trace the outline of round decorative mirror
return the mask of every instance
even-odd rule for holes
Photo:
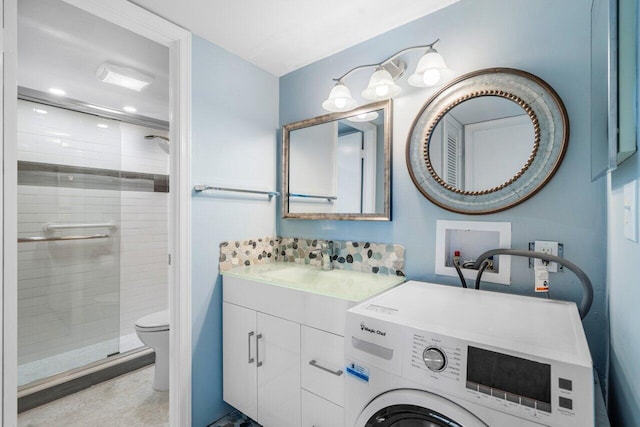
[[[413,123],[407,145],[407,163],[412,180],[422,194],[434,203],[450,211],[469,214],[485,214],[504,210],[524,201],[541,189],[555,173],[561,162],[568,144],[569,126],[567,114],[561,99],[549,85],[538,77],[520,70],[504,68],[492,68],[469,73],[458,78],[432,96],[423,107]]]

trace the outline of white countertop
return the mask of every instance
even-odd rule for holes
[[[221,272],[222,275],[248,279],[273,285],[296,289],[316,294],[354,301],[361,301],[380,292],[404,282],[404,277],[352,271],[339,269],[323,270],[320,267],[286,262],[277,262],[257,265],[236,267],[226,271]]]

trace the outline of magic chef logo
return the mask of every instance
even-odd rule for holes
[[[386,332],[381,331],[377,329],[373,329],[367,326],[366,325],[363,321],[360,325],[361,331],[365,331],[370,333],[382,336],[386,336]]]

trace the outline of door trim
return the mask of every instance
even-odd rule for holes
[[[191,233],[190,221],[191,199],[190,165],[191,141],[191,33],[184,29],[125,0],[62,0],[69,4],[168,47],[170,51],[170,94],[171,122],[170,139],[175,142],[171,145],[170,170],[171,181],[170,202],[169,251],[172,260],[169,269],[170,348],[170,426],[191,426],[191,271],[190,267]],[[16,77],[17,0],[3,0],[4,17],[3,47],[3,154],[4,173],[3,180],[3,255],[2,332],[3,425],[9,427],[17,424],[17,279],[17,214],[16,149],[15,145],[17,88]]]
[[[17,0],[3,0],[0,12],[4,29],[0,35],[2,50],[2,65],[0,71],[3,82],[2,89],[2,136],[3,141],[2,157],[3,171],[1,188],[3,205],[1,214],[3,239],[1,252],[2,258],[1,264],[3,285],[0,297],[2,348],[1,362],[2,378],[2,388],[0,393],[2,398],[1,417],[2,426],[13,427],[17,426],[17,153],[15,141],[17,129],[17,86],[16,82],[17,56]]]

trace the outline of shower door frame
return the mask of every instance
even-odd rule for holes
[[[61,0],[69,4],[168,47],[170,52],[170,138],[173,142],[170,159],[169,271],[170,345],[170,426],[174,427],[191,425],[191,272],[190,266],[191,234],[190,216],[191,204],[190,156],[191,150],[191,33],[184,29],[125,0]],[[12,427],[17,425],[17,213],[17,149],[15,141],[17,122],[17,81],[16,74],[17,52],[17,0],[1,0],[0,17],[4,29],[0,33],[1,60],[0,75],[2,81],[0,111],[3,145],[0,155],[4,169],[1,185],[3,207],[0,213],[3,230],[3,241],[0,252],[3,261],[0,265],[3,285],[0,295],[0,312],[2,347],[0,362],[2,378],[0,417],[1,426]]]

